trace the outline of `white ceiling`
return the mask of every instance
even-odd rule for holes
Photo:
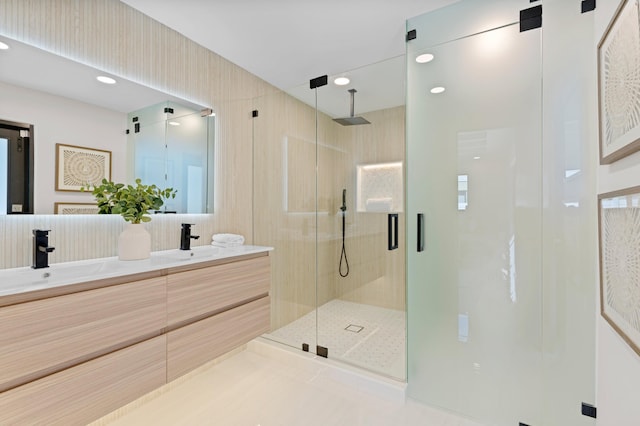
[[[458,1],[456,0],[200,0],[121,0],[129,5],[222,56],[279,88],[284,90],[306,83],[312,78],[326,74],[335,74],[404,54],[405,48],[405,20]]]
[[[309,80],[318,76],[348,74],[352,81],[348,87],[326,89],[318,108],[334,117],[349,115],[349,88],[356,88],[355,114],[404,104],[404,86],[405,20],[459,1],[455,0],[195,0],[121,0],[127,4],[220,55],[277,87],[310,104],[314,103],[313,94],[308,88]]]

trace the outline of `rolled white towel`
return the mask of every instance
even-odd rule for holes
[[[211,245],[215,247],[224,248],[239,247],[243,245],[242,243],[235,242],[226,243],[214,241],[212,241]]]
[[[233,243],[239,245],[244,244],[244,238],[242,235],[225,233],[221,233],[219,234],[214,234],[212,237],[212,242],[223,243]]]
[[[392,204],[393,198],[371,198],[366,200],[366,211],[371,212],[387,212],[391,211]]]

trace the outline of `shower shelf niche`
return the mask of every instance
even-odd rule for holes
[[[373,212],[378,213],[403,212],[403,163],[399,161],[395,162],[357,165],[356,187],[357,207],[357,212]]]

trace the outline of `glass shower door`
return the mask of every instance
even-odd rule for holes
[[[309,104],[304,104],[283,92],[279,91],[254,99],[253,108],[259,113],[252,119],[254,142],[253,147],[254,191],[253,196],[254,244],[274,247],[271,257],[271,331],[265,337],[300,350],[315,352],[316,348],[316,188],[316,139],[315,108]],[[309,85],[305,85],[297,89],[305,93],[310,92]]]
[[[581,413],[581,406],[594,404],[596,397],[595,355],[597,250],[596,186],[598,146],[591,111],[597,111],[596,69],[589,48],[596,43],[592,17],[578,14],[574,3],[561,0],[544,2],[543,27],[519,33],[519,8],[541,7],[510,0],[462,1],[407,21],[409,30],[415,29],[418,37],[407,44],[408,90],[407,110],[408,200],[408,257],[409,345],[408,392],[411,397],[474,417],[487,424],[594,425],[596,420]]]
[[[541,30],[520,32],[517,23],[429,47],[419,43],[409,44],[407,61],[409,78],[408,119],[408,218],[411,227],[408,234],[409,372],[408,395],[425,402],[459,412],[492,425],[541,424],[542,322],[542,246]],[[416,62],[416,57],[423,54],[433,55],[430,62]]]

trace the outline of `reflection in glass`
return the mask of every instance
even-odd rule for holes
[[[468,203],[468,175],[458,175],[458,210],[466,210]]]
[[[210,189],[208,183],[208,178],[213,168],[211,157],[214,131],[214,116],[190,109],[174,102],[163,102],[128,114],[129,130],[129,148],[133,153],[130,167],[129,180],[140,178],[146,184],[155,184],[162,188],[168,187],[177,189],[176,199],[166,200],[162,213],[208,213],[208,202]]]

